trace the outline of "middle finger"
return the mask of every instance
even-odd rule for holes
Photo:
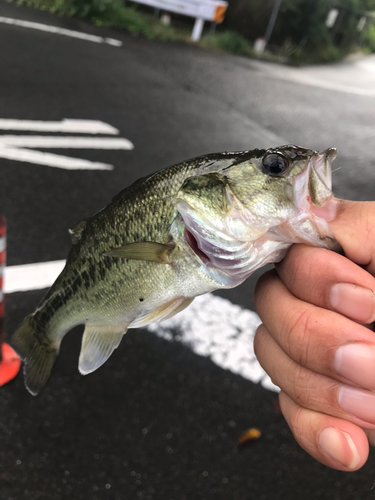
[[[282,282],[275,271],[270,271],[261,277],[258,282],[254,298],[257,311],[266,328],[273,338],[285,353],[298,364],[313,371],[340,381],[365,388],[371,390],[375,390],[375,334],[367,328],[339,314],[305,302],[295,297]]]

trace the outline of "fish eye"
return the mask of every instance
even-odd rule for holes
[[[288,169],[289,163],[285,157],[280,154],[272,153],[265,156],[262,161],[263,166],[265,171],[271,175],[279,176],[283,174]]]

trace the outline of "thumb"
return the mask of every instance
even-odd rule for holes
[[[359,202],[344,200],[338,200],[337,214],[334,220],[330,222],[330,226],[336,239],[341,245],[347,258],[356,263],[365,267],[368,272],[375,276],[375,202]]]

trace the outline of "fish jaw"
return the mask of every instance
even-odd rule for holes
[[[262,222],[243,206],[240,208],[238,202],[232,203],[230,194],[226,193],[231,210],[222,216],[219,222],[209,220],[186,201],[180,199],[176,201],[176,207],[180,215],[180,234],[184,235],[182,243],[217,283],[219,287],[227,288],[237,286],[255,271],[264,265],[281,261],[293,243],[303,243],[340,252],[341,248],[335,239],[329,225],[336,215],[338,201],[332,198],[331,161],[336,157],[336,150],[332,148],[321,152],[312,154],[310,160],[303,169],[296,174],[290,176],[289,205],[280,207],[280,214],[274,214],[271,218],[265,217]]]
[[[339,252],[343,250],[335,239],[329,224],[336,216],[338,205],[338,200],[334,199],[332,191],[332,184],[331,163],[336,157],[336,148],[331,148],[313,155],[306,169],[293,178],[293,186],[295,213],[284,223],[277,228],[294,243],[304,243],[333,250]]]

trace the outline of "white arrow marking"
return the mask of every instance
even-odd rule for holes
[[[73,169],[112,170],[114,165],[98,162],[92,162],[87,160],[37,151],[32,151],[23,148],[39,148],[92,149],[131,150],[135,148],[132,142],[124,138],[61,136],[15,135],[0,135],[0,158],[72,170]],[[59,122],[50,122],[31,120],[0,119],[0,130],[27,130],[43,132],[59,132],[118,135],[119,131],[114,127],[101,121],[79,120],[63,120]]]
[[[118,135],[120,130],[104,122],[96,120],[64,119],[60,121],[21,120],[11,119],[0,119],[0,130],[19,130],[26,131],[49,132],[79,133],[84,134],[99,134]]]
[[[260,320],[256,313],[234,304],[227,300],[212,294],[207,294],[196,298],[188,308],[172,318],[161,323],[155,323],[148,326],[148,330],[169,341],[179,341],[186,345],[199,355],[209,357],[214,363],[223,368],[261,385],[267,389],[275,391],[279,390],[271,381],[259,364],[254,354],[253,341],[256,329],[260,325]],[[9,293],[48,288],[53,283],[65,265],[65,260],[6,267],[5,272],[5,293]]]
[[[42,31],[56,34],[63,35],[88,41],[96,43],[105,43],[110,45],[119,47],[122,46],[122,42],[120,40],[109,38],[105,38],[76,31],[38,23],[26,21],[0,16],[0,22],[2,23],[19,26],[21,27],[34,29]]]
[[[43,148],[86,149],[95,149],[130,150],[134,149],[134,145],[128,140],[124,138],[93,138],[89,137],[51,136],[34,136],[0,135],[0,146],[11,146],[31,148]]]
[[[112,170],[114,169],[113,165],[99,162],[92,162],[88,160],[70,157],[56,154],[37,151],[33,151],[28,149],[5,147],[0,144],[0,158],[6,159],[59,168],[70,170],[81,170],[85,169],[96,170]]]

